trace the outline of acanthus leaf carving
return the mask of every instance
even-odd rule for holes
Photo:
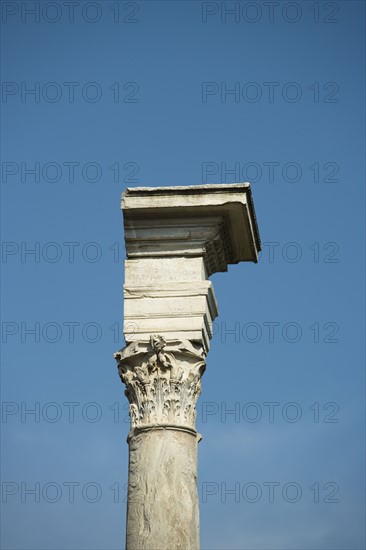
[[[205,369],[205,353],[203,347],[198,343],[185,340],[174,340],[166,342],[161,335],[150,335],[150,342],[135,341],[118,351],[115,355],[121,380],[126,386],[125,392],[130,404],[131,428],[153,424],[165,423],[195,428],[196,402],[201,390],[201,377]]]

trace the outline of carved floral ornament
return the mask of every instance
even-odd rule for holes
[[[205,353],[202,346],[196,342],[175,340],[167,342],[159,335],[150,335],[150,342],[135,341],[114,354],[118,365],[118,371],[121,379],[127,387],[125,392],[130,404],[131,428],[141,427],[152,424],[172,424],[194,428],[196,413],[195,405],[201,390],[201,377],[205,369]]]

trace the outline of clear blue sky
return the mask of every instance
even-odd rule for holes
[[[3,93],[2,202],[4,287],[2,296],[3,500],[2,546],[7,550],[50,549],[99,550],[124,548],[127,466],[126,401],[112,355],[124,343],[121,331],[124,246],[119,197],[126,186],[173,185],[251,181],[263,247],[260,263],[230,266],[228,273],[212,276],[220,310],[198,407],[198,430],[204,435],[199,447],[199,482],[202,549],[357,550],[365,548],[363,496],[364,478],[364,231],[364,2],[111,2],[40,2],[35,16],[28,12],[36,3],[3,1]]]

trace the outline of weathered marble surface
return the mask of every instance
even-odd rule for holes
[[[157,429],[152,428],[141,432],[135,430],[129,439],[129,466],[127,532],[127,550],[199,550],[199,510],[197,490],[197,435],[193,432],[163,428]]]
[[[218,313],[213,287],[208,278],[212,273],[227,270],[228,265],[244,261],[257,261],[260,248],[260,242],[249,184],[223,184],[182,187],[129,188],[123,193],[122,201],[127,259],[125,263],[124,308],[124,333],[127,344],[136,340],[149,340],[150,334],[159,333],[168,340],[175,339],[203,342],[204,349],[208,352],[213,322]]]
[[[226,184],[171,187],[151,187],[127,188],[122,196],[122,209],[124,213],[124,222],[126,249],[128,258],[136,257],[191,256],[203,256],[208,275],[218,271],[227,271],[227,265],[244,261],[257,261],[260,248],[260,240],[250,186],[247,182],[240,184]]]
[[[130,449],[127,522],[127,550],[199,550],[199,514],[197,492],[197,444],[199,438],[195,429],[196,401],[201,391],[201,380],[212,335],[212,323],[218,313],[213,287],[208,278],[214,272],[227,271],[227,266],[242,261],[257,261],[260,242],[249,184],[223,184],[181,187],[137,188],[127,189],[122,196],[126,250],[124,296],[124,334],[127,345],[115,354],[121,379],[126,386],[126,395],[130,403],[131,430],[128,439]]]
[[[202,346],[186,341],[175,341],[167,344],[163,337],[158,335],[151,335],[149,343],[139,341],[130,344],[115,354],[118,365],[119,374],[126,387],[125,393],[130,403],[131,428],[139,428],[157,424],[165,424],[195,428],[196,408],[196,402],[201,390],[201,377],[205,369],[205,354]]]

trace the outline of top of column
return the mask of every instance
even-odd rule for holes
[[[249,183],[218,184],[187,186],[126,188],[122,196],[122,207],[124,219],[127,258],[187,256],[203,256],[208,275],[221,271],[227,271],[227,265],[245,261],[257,262],[261,246],[251,191]]]

